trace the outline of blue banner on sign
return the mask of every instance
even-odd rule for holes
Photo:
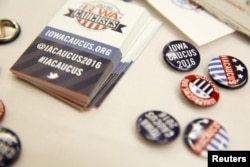
[[[115,67],[119,64],[122,57],[122,53],[119,49],[109,45],[90,39],[84,37],[64,31],[51,27],[47,26],[41,33],[39,37],[52,41],[59,44],[71,47],[78,50],[86,52],[106,59],[112,61]]]

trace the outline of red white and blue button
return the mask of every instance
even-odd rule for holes
[[[136,124],[137,130],[142,137],[148,141],[158,144],[165,144],[171,142],[177,138],[180,132],[180,128],[179,124],[175,118],[169,114],[165,112],[154,110],[150,110],[152,111],[143,112],[145,113],[141,114],[137,120]]]
[[[179,40],[174,40],[176,41],[172,41],[164,46],[163,51],[163,57],[165,61],[168,65],[174,69],[179,71],[186,72],[194,70],[199,65],[200,61],[200,55],[198,51],[192,44],[185,41]]]
[[[248,79],[248,72],[247,68],[243,62],[236,58],[228,55],[220,55],[220,56],[213,58],[210,62],[208,66],[209,75],[218,85],[233,89],[234,88],[239,88],[243,86],[247,83]]]
[[[195,75],[191,74],[192,75],[188,75],[183,79],[182,80],[180,84],[181,91],[185,98],[192,103],[199,106],[204,107],[209,107],[214,105],[217,104],[218,101],[220,96],[219,91],[214,83],[210,80],[204,76],[199,75]]]
[[[208,155],[208,151],[222,151],[227,150],[229,143],[229,137],[227,132],[225,128],[219,123],[218,122],[208,118],[198,118],[188,124],[185,129],[184,134],[184,140],[189,149],[194,153],[198,155],[203,157],[207,157]]]
[[[4,118],[5,112],[5,106],[2,100],[0,98],[0,121]]]

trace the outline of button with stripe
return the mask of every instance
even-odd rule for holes
[[[203,107],[209,107],[214,105],[218,102],[219,98],[219,92],[217,88],[213,82],[207,78],[203,76],[197,75],[189,75],[182,79],[182,80],[180,85],[182,94],[186,97],[187,100],[196,105]]]
[[[227,150],[229,143],[229,137],[227,132],[225,128],[219,123],[218,122],[208,118],[198,118],[189,123],[186,127],[184,133],[184,139],[185,143],[190,150],[194,153],[198,155],[203,157],[207,157],[208,155],[208,151],[222,151]]]
[[[230,89],[239,88],[243,86],[247,83],[248,79],[248,72],[247,68],[243,62],[236,58],[231,56],[225,55],[220,55],[220,56],[213,58],[210,62],[208,66],[208,68],[209,74],[213,81],[219,85]]]

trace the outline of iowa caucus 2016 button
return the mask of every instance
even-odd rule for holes
[[[12,130],[2,127],[0,129],[0,166],[3,167],[8,166],[16,161],[20,154],[21,148],[21,143],[18,137]]]
[[[187,42],[179,40],[176,40],[166,44],[163,50],[163,57],[166,63],[170,66],[176,70],[186,72],[193,70],[199,65],[200,61],[200,55],[197,49],[191,44]]]
[[[208,66],[208,69],[210,77],[218,84],[225,87],[230,88],[238,88],[243,86],[247,83],[248,79],[248,72],[247,68],[244,64],[243,62],[242,62],[238,59],[234,57],[226,55],[222,55],[217,57],[216,57],[211,60]]]
[[[215,105],[218,101],[220,96],[219,95],[219,91],[213,82],[207,78],[203,76],[197,75],[188,75],[181,81],[180,86],[181,91],[185,98],[194,104],[203,107],[209,107]]]
[[[184,134],[184,140],[189,149],[194,153],[198,155],[203,157],[207,157],[208,155],[208,151],[222,151],[228,149],[229,139],[226,129],[219,123],[218,122],[208,118],[198,118],[200,119],[196,119],[188,124],[185,129]]]
[[[141,135],[144,138],[149,141],[153,143],[160,144],[165,144],[170,142],[177,138],[180,132],[180,128],[179,124],[175,118],[165,112],[152,110],[153,111],[148,111],[140,115],[136,122],[137,130]]]

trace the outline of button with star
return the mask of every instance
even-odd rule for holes
[[[229,136],[227,130],[218,122],[214,120],[209,118],[204,117],[202,118],[198,118],[190,122],[186,127],[184,133],[184,140],[187,147],[194,153],[199,156],[207,158],[206,157],[208,156],[208,152],[211,151],[224,151],[228,149],[229,141]]]
[[[243,86],[247,83],[248,79],[248,72],[247,68],[244,63],[240,60],[232,56],[226,55],[220,55],[220,56],[213,58],[210,62],[208,66],[208,71],[210,76],[214,82],[221,86],[232,89],[237,88],[239,88]]]

